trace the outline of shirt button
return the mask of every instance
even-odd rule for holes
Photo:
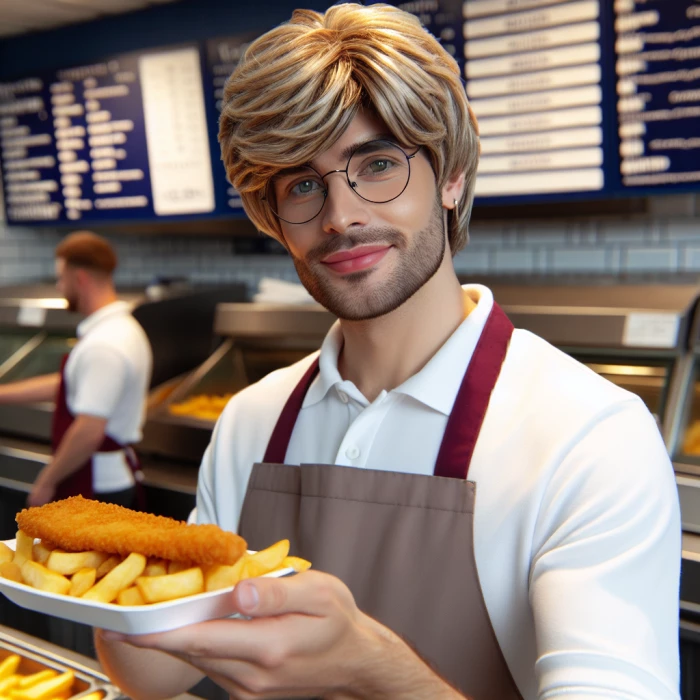
[[[355,446],[353,446],[346,449],[346,457],[352,460],[353,460],[357,459],[360,455],[360,449]]]
[[[346,404],[349,402],[349,398],[347,394],[344,392],[339,390],[338,392],[338,396],[342,403]]]

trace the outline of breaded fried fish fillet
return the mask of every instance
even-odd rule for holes
[[[131,510],[120,506],[74,496],[64,500],[22,510],[16,517],[19,528],[34,538],[40,538],[68,551],[98,551],[125,556],[133,552],[147,556],[202,565],[235,563],[246,551],[246,541],[236,534],[224,531],[215,525],[191,525],[165,517]]]

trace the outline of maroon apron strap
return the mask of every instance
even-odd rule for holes
[[[67,354],[62,357],[60,368],[60,382],[58,391],[55,401],[55,409],[52,417],[51,436],[51,440],[52,450],[55,452],[63,436],[73,420],[67,404],[67,394],[65,378],[65,367],[69,355]]]
[[[499,376],[514,328],[511,322],[495,301],[469,364],[450,414],[436,462],[434,475],[462,479],[466,479],[474,450],[490,400],[491,395]]]
[[[62,360],[60,369],[61,377],[54,413],[52,419],[52,427],[51,436],[52,452],[55,453],[64,437],[74,420],[67,403],[67,395],[65,375],[65,367],[69,355],[65,355]],[[53,500],[60,500],[69,496],[80,495],[87,498],[93,498],[92,460],[90,459],[64,480],[58,484]]]
[[[439,476],[466,480],[472,456],[494,387],[500,373],[514,328],[504,311],[494,303],[463,379],[447,424],[436,463],[434,474]],[[263,459],[264,463],[283,464],[294,427],[308,389],[319,371],[319,364],[317,358],[311,365],[290,396],[281,413],[273,432]]]
[[[319,371],[319,361],[317,357],[312,363],[290,396],[285,405],[276,424],[263,459],[267,463],[284,463],[287,450],[296,421],[309,388]]]

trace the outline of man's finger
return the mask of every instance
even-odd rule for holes
[[[309,571],[298,575],[282,578],[256,578],[243,581],[236,586],[233,592],[234,602],[238,611],[246,616],[258,618],[294,613],[311,616],[326,616],[339,606],[354,607],[354,601],[348,589],[337,578],[318,572]]]
[[[302,648],[312,641],[305,637],[304,630],[308,630],[308,626],[296,624],[301,617],[289,615],[282,617],[262,618],[250,621],[225,619],[195,624],[167,632],[145,635],[120,636],[121,641],[139,647],[158,649],[199,667],[204,662],[210,662],[217,659],[222,660],[247,662],[264,665],[273,664],[289,645],[297,645]],[[109,639],[115,636],[102,635]]]

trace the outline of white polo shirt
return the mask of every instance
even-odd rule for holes
[[[528,331],[515,331],[472,458],[469,479],[477,484],[474,523],[475,558],[486,605],[500,645],[523,699],[678,699],[678,605],[681,529],[676,487],[672,467],[653,417],[638,397],[610,383]],[[464,288],[478,305],[423,369],[400,386],[369,403],[351,382],[342,380],[336,365],[343,338],[338,323],[331,329],[320,351],[320,372],[306,396],[288,448],[286,463],[324,463],[432,475],[445,427],[464,374],[494,301],[489,289],[470,284]],[[236,395],[222,414],[202,463],[197,500],[197,519],[235,531],[253,463],[261,461],[281,409],[315,355],[274,373]]]
[[[152,354],[150,344],[143,329],[130,313],[130,305],[118,301],[103,307],[83,320],[77,327],[78,341],[70,354],[66,367],[67,405],[74,417],[83,414],[107,419],[106,434],[122,445],[130,445],[140,441],[145,417],[145,401],[152,373]],[[112,492],[128,488],[135,482],[123,452],[95,453],[93,460],[93,486],[96,493]]]

